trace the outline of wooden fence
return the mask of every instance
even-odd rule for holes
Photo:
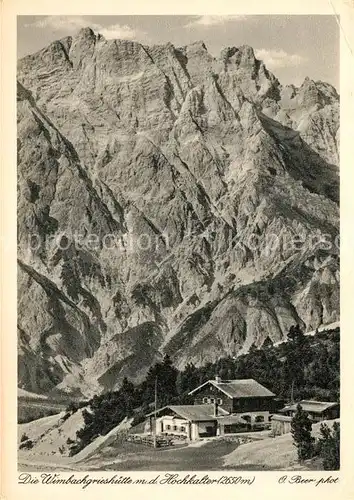
[[[128,434],[125,438],[127,442],[137,443],[138,444],[142,444],[146,446],[153,447],[154,445],[154,437],[151,435]],[[156,447],[159,448],[171,446],[173,446],[173,443],[171,439],[165,438],[157,435],[156,440]]]

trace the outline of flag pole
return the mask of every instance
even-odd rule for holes
[[[155,419],[154,426],[154,448],[157,448],[157,376],[155,379],[155,392],[154,411],[154,421]]]

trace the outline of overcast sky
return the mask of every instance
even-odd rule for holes
[[[182,46],[202,39],[211,53],[216,56],[223,47],[247,44],[253,47],[257,55],[283,84],[292,83],[299,86],[307,75],[312,79],[326,81],[339,88],[339,31],[337,22],[334,16],[277,16],[273,15],[253,16],[164,16],[18,16],[18,56],[22,57],[43,48],[52,41],[77,32],[82,27],[90,26],[94,31],[102,34],[108,39],[116,38],[136,40],[145,44],[160,44],[170,41],[176,46]]]

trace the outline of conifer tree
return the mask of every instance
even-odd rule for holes
[[[267,336],[264,341],[262,345],[263,350],[264,349],[273,347],[273,342],[269,336]]]
[[[303,410],[300,404],[297,405],[297,410],[292,420],[291,425],[291,432],[293,439],[293,443],[297,448],[298,457],[300,462],[307,459],[311,458],[314,454],[314,439],[311,433],[312,427],[312,423],[308,415],[308,413]]]
[[[319,453],[322,459],[323,469],[326,470],[339,470],[340,466],[340,426],[338,422],[334,422],[332,431],[327,424],[322,423],[320,428],[321,436],[318,443]]]

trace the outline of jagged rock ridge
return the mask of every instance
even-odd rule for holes
[[[214,59],[201,41],[179,49],[171,44],[148,47],[132,41],[106,39],[87,28],[19,61],[18,72],[18,263],[19,385],[29,391],[46,393],[59,391],[86,395],[117,387],[124,375],[139,380],[151,364],[167,351],[179,368],[189,361],[201,364],[225,355],[236,355],[254,342],[259,346],[268,335],[275,341],[282,340],[291,324],[300,323],[307,331],[339,319],[339,274],[337,241],[339,225],[338,197],[339,97],[331,85],[306,79],[300,87],[282,86],[248,46],[226,48]]]

